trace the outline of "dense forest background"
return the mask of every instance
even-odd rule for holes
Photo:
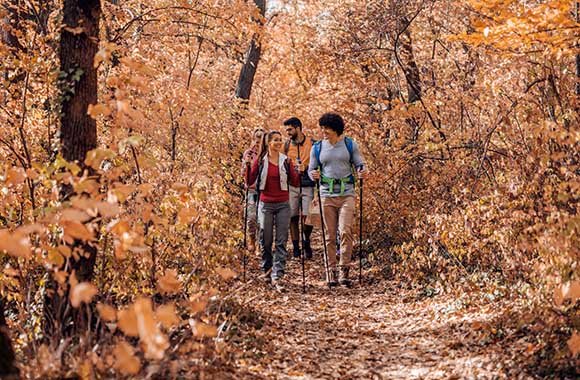
[[[240,280],[243,232],[243,180],[239,174],[241,155],[254,128],[278,129],[285,118],[296,115],[304,121],[306,133],[319,139],[318,117],[326,111],[337,111],[347,120],[347,133],[360,144],[372,175],[365,183],[364,239],[363,244],[365,277],[378,281],[391,281],[427,295],[484,292],[504,317],[496,322],[517,324],[521,335],[537,336],[525,348],[525,355],[539,370],[577,373],[580,348],[580,219],[579,102],[580,92],[579,3],[559,0],[404,0],[400,1],[320,0],[266,0],[42,1],[4,0],[1,5],[0,85],[0,265],[0,378],[41,378],[71,376],[79,378],[180,372],[173,366],[154,366],[170,355],[174,339],[191,339],[183,353],[211,366],[228,343],[221,338],[224,317],[237,307],[230,299]]]

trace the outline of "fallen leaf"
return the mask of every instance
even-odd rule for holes
[[[237,274],[232,270],[227,268],[220,268],[216,270],[216,274],[217,273],[226,281],[232,278],[236,277]]]

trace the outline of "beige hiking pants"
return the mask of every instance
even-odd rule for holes
[[[322,197],[322,202],[326,235],[326,244],[330,270],[336,270],[336,245],[337,227],[340,234],[340,268],[349,268],[351,260],[353,244],[353,231],[352,226],[354,219],[356,198],[353,194],[348,196],[326,197]]]

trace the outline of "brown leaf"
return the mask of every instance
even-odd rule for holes
[[[174,270],[167,270],[164,276],[158,279],[158,287],[161,292],[165,294],[171,294],[180,292],[181,288],[181,283],[177,277],[177,272]]]
[[[96,307],[102,320],[109,322],[116,320],[117,315],[117,312],[115,308],[109,305],[99,303]]]
[[[579,335],[577,331],[574,331],[571,337],[567,342],[569,348],[572,353],[573,356],[579,355],[580,351],[580,333]]]
[[[0,251],[6,251],[9,255],[17,257],[21,257],[27,259],[31,258],[31,250],[30,243],[28,237],[18,232],[12,233],[7,230],[0,230]]]
[[[131,345],[124,341],[120,341],[114,348],[113,352],[115,359],[114,367],[124,375],[135,375],[139,373],[140,367],[140,360],[134,354],[134,349]]]
[[[81,302],[90,303],[91,299],[96,295],[98,291],[95,285],[88,282],[81,282],[72,287],[70,295],[70,301],[73,307],[77,308],[80,306]]]
[[[68,236],[69,239],[78,239],[84,241],[90,241],[94,240],[94,234],[90,231],[88,229],[85,225],[79,222],[74,221],[70,221],[64,220],[59,223],[64,229],[65,240]]]
[[[99,201],[96,205],[100,215],[105,218],[110,218],[115,216],[119,214],[120,211],[118,205],[103,201]]]
[[[156,320],[160,322],[162,326],[168,329],[179,323],[179,319],[177,316],[175,306],[174,304],[169,304],[165,305],[162,305],[158,307],[155,313],[156,317]]]
[[[63,221],[68,221],[85,222],[91,219],[91,215],[90,217],[86,212],[76,209],[72,208],[70,208],[63,211],[62,212],[60,220]]]
[[[226,268],[220,268],[216,270],[216,274],[217,273],[226,281],[237,276],[237,275],[233,270]]]
[[[135,302],[134,307],[137,318],[137,324],[139,332],[139,336],[145,347],[145,357],[155,359],[159,360],[163,358],[165,350],[170,346],[167,338],[158,328],[154,317],[151,300],[147,298],[140,298]]]
[[[216,326],[210,325],[203,322],[190,319],[189,323],[192,329],[193,335],[199,338],[214,337],[218,336],[218,331]]]
[[[137,325],[138,323],[136,314],[133,305],[132,305],[126,309],[118,311],[118,327],[124,334],[128,336],[135,337],[139,336],[139,331]]]

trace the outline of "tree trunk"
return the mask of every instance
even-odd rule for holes
[[[580,97],[580,53],[576,53],[576,97]],[[574,14],[576,22],[576,23],[580,22],[580,2],[577,1],[575,5]],[[576,47],[577,49],[580,45],[577,41],[576,43]],[[580,102],[580,99],[576,99],[577,102]]]
[[[63,157],[68,161],[78,161],[82,167],[87,152],[95,148],[97,143],[97,134],[96,121],[87,114],[89,104],[97,104],[97,72],[93,64],[95,55],[98,51],[99,23],[101,8],[99,0],[64,0],[64,9],[63,14],[65,27],[62,31],[60,45],[61,76],[65,78],[61,86],[61,93],[63,97],[61,119],[61,144]],[[82,32],[75,30],[82,26]]]
[[[13,31],[18,29],[20,21],[22,18],[21,11],[18,6],[18,1],[14,0],[10,0],[3,4],[2,7],[6,13],[6,16],[0,20],[0,35],[3,44],[11,50],[11,58],[18,59],[19,52],[20,53],[25,51],[24,45],[23,47],[19,40],[15,35]],[[10,63],[4,62],[7,69],[4,73],[5,80],[9,80],[12,84],[20,82],[24,79],[25,75],[20,69],[15,69]],[[19,96],[20,94],[15,95]]]
[[[404,65],[403,71],[404,70],[407,83],[408,95],[408,103],[413,103],[421,99],[421,82],[419,69],[414,58],[412,43],[412,38],[409,26],[410,21],[405,17],[401,17],[401,27],[403,31],[400,37],[401,58]]]
[[[78,163],[81,168],[86,168],[84,162],[87,152],[97,147],[97,134],[96,121],[87,114],[88,106],[97,103],[97,72],[93,64],[95,55],[98,51],[99,21],[101,10],[100,0],[64,0],[63,15],[64,27],[61,34],[60,47],[60,91],[62,100],[61,107],[61,152],[64,159]],[[86,322],[78,311],[71,308],[68,298],[69,288],[59,294],[56,281],[51,281],[45,301],[45,323],[44,330],[48,336],[61,334],[67,336],[83,328]],[[70,248],[78,253],[78,261],[71,257],[67,269],[70,274],[74,270],[78,281],[87,281],[92,278],[97,254],[96,246],[80,241],[75,241]],[[64,186],[61,190],[61,198],[67,199],[74,194],[72,188]]]
[[[19,378],[19,369],[15,365],[15,357],[10,338],[9,333],[4,314],[4,302],[2,298],[0,298],[0,379],[6,380]]]
[[[243,100],[247,103],[249,101],[255,74],[257,69],[261,54],[261,45],[259,35],[254,35],[251,42],[248,52],[247,52],[245,61],[239,76],[236,88],[236,97]],[[254,0],[254,2],[260,11],[262,18],[256,21],[258,24],[263,25],[263,19],[265,16],[266,4],[266,0]]]

